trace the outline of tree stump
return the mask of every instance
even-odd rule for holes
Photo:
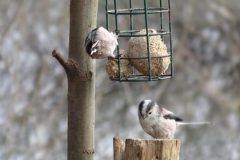
[[[114,144],[114,160],[179,160],[180,152],[180,140],[176,140],[176,139],[172,140],[158,139],[151,140],[133,139],[129,139],[123,140],[119,138],[114,138],[113,142]]]

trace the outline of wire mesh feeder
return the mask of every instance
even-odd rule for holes
[[[109,30],[113,30],[118,36],[118,40],[119,44],[116,51],[117,58],[107,61],[106,70],[111,80],[120,81],[154,81],[171,78],[173,76],[172,49],[172,39],[171,35],[172,31],[171,24],[170,0],[106,0],[106,28]],[[110,26],[109,24],[116,24]],[[128,49],[123,50],[124,47]]]

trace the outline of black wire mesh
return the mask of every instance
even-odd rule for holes
[[[141,81],[154,81],[171,78],[173,75],[173,65],[172,36],[171,15],[170,4],[170,0],[122,0],[106,0],[106,28],[109,30],[113,30],[118,37],[119,44],[117,48],[117,57],[114,61],[116,62],[117,66],[117,76],[112,76],[110,80],[121,81],[132,81],[136,82]],[[122,56],[120,52],[121,49],[126,48],[126,41],[134,37],[145,37],[146,53],[143,54],[147,56]],[[156,42],[151,41],[151,37],[155,37],[160,36],[157,40],[159,40],[166,44],[167,54],[163,55],[154,55],[151,51],[153,52],[152,43]],[[151,63],[157,62],[162,63],[163,59],[169,59],[168,69],[162,73],[158,72],[158,74],[152,72],[159,68],[153,68],[154,65]],[[134,69],[130,73],[123,75],[124,67],[122,62],[128,60]],[[135,68],[135,64],[144,64],[145,69],[147,69],[147,73]],[[145,33],[139,32],[144,29]],[[161,59],[161,61],[157,61],[154,59]],[[154,32],[150,31],[154,28]],[[146,62],[148,63],[143,63],[143,61]],[[129,50],[127,48],[127,53]]]

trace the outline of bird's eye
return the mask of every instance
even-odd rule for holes
[[[148,112],[149,115],[153,113],[152,112]]]

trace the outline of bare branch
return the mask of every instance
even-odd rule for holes
[[[92,79],[93,77],[93,73],[90,69],[88,72],[84,72],[83,74],[83,72],[80,67],[80,66],[77,62],[72,59],[68,59],[68,61],[66,61],[62,55],[63,54],[60,54],[55,48],[52,52],[52,56],[56,58],[61,65],[62,65],[66,72],[69,79],[70,78],[73,82],[74,80],[83,81],[87,81]]]
[[[68,68],[68,63],[60,53],[56,51],[56,50],[55,48],[52,52],[52,56],[56,58],[61,65],[62,65],[66,72],[67,72]]]

